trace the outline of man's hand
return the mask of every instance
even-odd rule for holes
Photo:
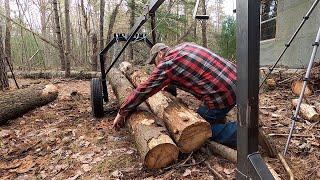
[[[120,128],[124,126],[125,120],[125,116],[123,116],[118,113],[113,123],[113,128],[118,131]]]

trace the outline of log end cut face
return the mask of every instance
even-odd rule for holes
[[[145,160],[146,160],[145,164],[147,168],[152,169],[157,169],[162,168],[167,166],[173,162],[178,159],[178,157],[179,151],[177,147],[168,135],[161,135],[157,138],[154,138],[149,141],[148,145],[151,150],[147,153]]]
[[[205,142],[207,140],[212,136],[212,132],[210,126],[211,125],[207,122],[199,121],[201,122],[194,123],[193,125],[189,126],[182,131],[180,137],[179,141],[177,143],[178,147],[179,147],[181,152],[185,153],[189,153],[200,148]]]

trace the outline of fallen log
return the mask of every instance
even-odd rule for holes
[[[0,124],[4,123],[8,120],[16,118],[21,116],[29,111],[41,106],[45,105],[53,101],[57,98],[58,94],[58,90],[56,86],[50,84],[48,85],[41,85],[31,86],[27,88],[8,92],[0,93]]]
[[[315,105],[315,107],[318,113],[320,113],[320,102],[316,102]]]
[[[301,103],[300,109],[300,113],[302,116],[304,118],[310,121],[314,121],[312,122],[318,121],[320,120],[320,116],[313,107],[305,103]],[[295,108],[296,107],[298,103],[298,99],[292,99],[292,104]]]
[[[15,71],[15,76],[19,78],[34,79],[38,79],[42,78],[45,79],[60,78],[64,78],[65,76],[65,71],[53,71],[47,70],[45,71]],[[81,79],[87,79],[96,78],[100,77],[100,72],[90,71],[71,71],[70,74],[70,78]],[[8,77],[10,78],[12,77],[11,73],[8,73]]]
[[[208,146],[210,150],[214,153],[219,155],[228,160],[234,163],[237,163],[237,151],[226,146],[215,142],[214,141],[210,141],[209,143],[208,141]],[[266,163],[266,164],[269,169],[271,173],[274,177],[276,180],[280,180],[279,176],[276,172],[271,166],[270,164]]]
[[[293,81],[291,85],[291,89],[294,94],[299,95],[300,95],[303,85],[304,82],[300,80],[299,81],[295,80],[297,81]],[[309,96],[313,94],[313,93],[312,89],[310,85],[307,85],[304,93],[304,96]]]
[[[206,140],[210,138],[212,135],[210,124],[197,114],[191,110],[184,104],[175,97],[164,91],[161,91],[150,97],[146,100],[151,109],[159,118],[163,119],[164,122],[171,135],[177,144],[181,152],[185,153],[189,153],[200,148]],[[126,66],[128,70],[123,72],[134,85],[137,86],[148,78],[148,74],[143,70],[141,69],[137,71],[130,71],[128,66]]]
[[[139,106],[138,110],[132,113],[127,119],[127,125],[131,133],[134,138],[137,148],[143,160],[146,167],[150,169],[156,169],[164,167],[168,165],[177,160],[179,151],[177,147],[173,141],[168,134],[168,133],[162,122],[160,121],[153,115],[147,111],[147,107],[145,103],[144,103]],[[119,70],[113,68],[108,74],[108,79],[119,102],[119,103],[123,103],[133,90],[133,86]]]

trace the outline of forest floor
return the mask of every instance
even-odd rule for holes
[[[59,88],[59,95],[58,99],[47,105],[34,110],[17,119],[9,121],[6,125],[0,126],[0,179],[132,179],[215,179],[203,161],[205,159],[226,179],[234,179],[236,165],[217,155],[213,155],[209,157],[202,152],[195,152],[191,155],[179,155],[179,165],[156,171],[151,171],[144,168],[141,160],[127,129],[117,132],[111,129],[112,123],[117,111],[118,105],[109,86],[110,102],[105,108],[109,110],[102,119],[94,119],[91,114],[90,97],[90,82],[70,79],[30,80],[18,79],[19,85],[26,85],[37,83],[55,83]],[[286,159],[294,174],[297,179],[320,179],[320,124],[301,121],[296,124],[296,133],[310,135],[310,137],[293,137]],[[288,87],[280,87],[274,90],[265,92],[260,95],[260,126],[268,134],[272,133],[287,134],[292,114],[291,99],[296,98]],[[264,158],[283,179],[290,179],[279,160],[267,157],[263,154]],[[188,94],[182,92],[180,96],[188,104],[191,109],[196,109],[200,102]],[[287,136],[271,136],[279,152],[283,152]],[[307,98],[312,102],[318,100],[320,91]],[[227,119],[236,119],[236,113],[233,109]]]

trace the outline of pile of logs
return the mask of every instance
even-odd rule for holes
[[[137,111],[134,111],[127,119],[127,125],[135,141],[138,150],[147,168],[155,169],[167,166],[177,160],[179,152],[189,153],[198,149],[212,136],[210,124],[190,109],[184,104],[176,98],[166,92],[160,91],[146,101],[148,106],[144,103],[139,106]],[[125,98],[132,92],[134,86],[136,86],[147,78],[147,74],[144,70],[135,71],[129,67],[123,68],[122,71],[114,68],[108,73],[108,79],[116,96],[120,103],[124,102]]]

